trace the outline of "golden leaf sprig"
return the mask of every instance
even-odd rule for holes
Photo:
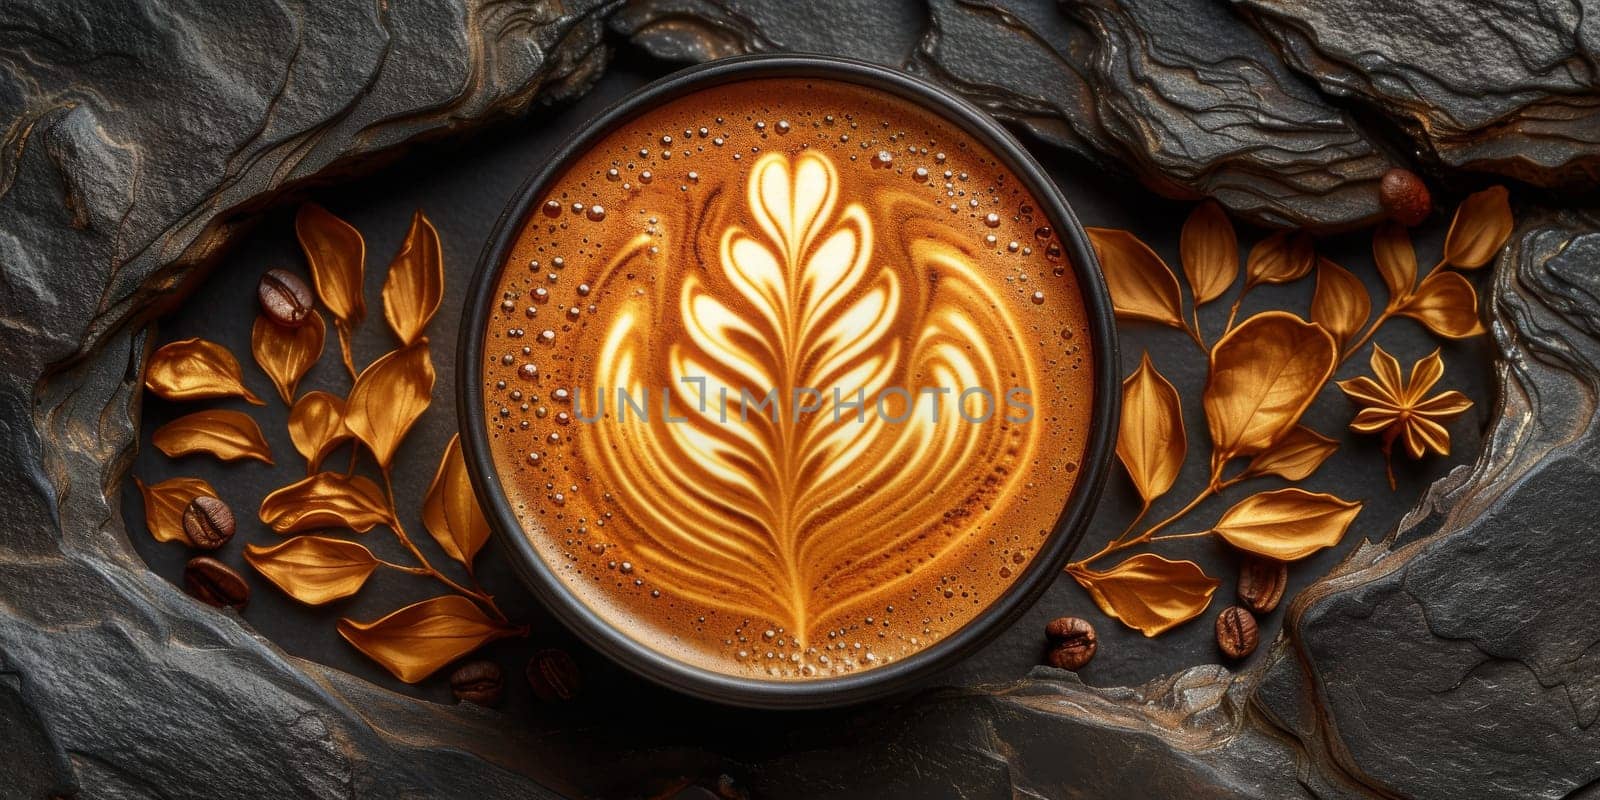
[[[346,402],[344,424],[351,434],[368,448],[386,475],[400,444],[430,403],[435,377],[427,341],[423,340],[388,353],[363,370],[357,378]]]
[[[1396,316],[1412,318],[1437,335],[1452,339],[1481,335],[1484,331],[1479,319],[1476,291],[1463,275],[1446,267],[1468,270],[1483,267],[1503,248],[1515,225],[1505,187],[1495,186],[1468,196],[1458,207],[1447,234],[1441,258],[1418,283],[1418,261],[1407,229],[1395,223],[1382,224],[1373,237],[1374,259],[1389,294],[1388,302],[1362,335],[1342,348],[1341,361],[1346,360],[1365,345],[1386,321]],[[1359,283],[1344,290],[1365,294]]]
[[[1146,353],[1142,356],[1140,367],[1123,382],[1123,409],[1116,451],[1143,501],[1142,509],[1134,524],[1147,513],[1154,500],[1166,492],[1175,482],[1186,456],[1187,442],[1183,426],[1180,397],[1173,385],[1157,372]]]
[[[182,522],[183,512],[196,497],[219,497],[213,487],[204,479],[189,477],[177,477],[154,484],[147,484],[135,478],[136,487],[140,490],[144,502],[146,526],[152,537],[162,542],[177,542],[193,544]]]
[[[324,352],[325,325],[314,310],[307,323],[290,329],[258,315],[251,332],[251,353],[289,408],[288,434],[305,463],[305,476],[270,493],[260,501],[259,521],[286,539],[273,545],[248,544],[243,559],[285,594],[306,605],[325,605],[357,594],[377,570],[386,569],[430,579],[445,586],[451,593],[405,607],[372,622],[339,619],[340,635],[403,681],[416,682],[488,641],[526,633],[526,627],[511,624],[476,580],[473,563],[489,536],[489,527],[473,495],[457,436],[446,447],[421,509],[422,521],[440,552],[461,566],[467,580],[459,582],[434,565],[402,525],[391,473],[404,440],[431,404],[435,373],[425,333],[444,295],[442,248],[435,227],[419,210],[388,269],[382,292],[385,319],[401,346],[358,371],[350,343],[365,314],[364,240],[355,228],[319,206],[307,205],[297,214],[295,226],[321,307],[332,315],[340,343],[340,357],[353,382],[348,398],[322,389],[299,394],[299,383]],[[244,385],[237,360],[224,347],[200,339],[169,343],[152,355],[146,382],[151,391],[172,400],[238,397],[260,404]],[[153,443],[171,457],[200,451],[225,459],[250,458],[273,463],[263,435],[248,414],[210,409],[185,416],[156,430]],[[177,478],[141,488],[150,533],[162,541],[188,541],[180,517],[195,496],[217,496],[208,483],[197,478]],[[388,528],[414,561],[408,564],[382,559],[365,545],[336,534],[366,534],[378,527]],[[322,465],[330,453],[346,442],[355,442],[349,471],[329,471]],[[354,471],[360,452],[368,453],[382,484]]]
[[[422,513],[424,525],[444,552],[464,566],[471,574],[476,555],[487,542],[490,534],[489,525],[476,501],[468,476],[458,434],[451,439],[425,498]]]
[[[152,435],[152,443],[165,455],[174,458],[197,453],[208,454],[225,461],[252,459],[273,465],[269,446],[256,422],[248,414],[231,410],[214,409],[194,412],[160,426]]]
[[[263,401],[243,385],[242,373],[237,359],[223,345],[197,338],[169,342],[152,353],[146,366],[145,385],[149,391],[167,400],[184,401],[239,397],[255,405],[263,405]]]
[[[318,312],[312,311],[304,324],[294,327],[288,327],[274,323],[264,315],[258,315],[252,328],[251,347],[253,356],[257,364],[271,379],[284,403],[293,406],[299,382],[321,356],[325,339],[325,324]]]
[[[362,652],[382,665],[403,682],[414,683],[426,678],[439,668],[494,640],[520,634],[518,630],[485,615],[479,606],[460,595],[444,595],[407,606],[375,621],[364,623],[345,618],[338,620],[339,634]]]
[[[457,438],[448,444],[422,508],[423,522],[440,550],[466,570],[467,583],[457,581],[435,566],[402,525],[391,468],[404,441],[431,404],[435,373],[425,332],[443,295],[442,249],[434,225],[419,211],[389,268],[382,292],[385,320],[402,345],[357,372],[347,353],[346,366],[354,381],[347,399],[324,393],[307,393],[290,416],[291,438],[306,460],[309,477],[263,500],[262,519],[275,516],[274,528],[290,534],[311,527],[290,517],[277,517],[269,504],[298,487],[317,489],[300,506],[339,510],[344,526],[359,532],[381,524],[388,527],[416,565],[383,561],[353,542],[338,545],[303,535],[284,544],[308,540],[292,548],[251,551],[249,561],[286,593],[304,602],[325,602],[358,592],[372,571],[382,567],[431,578],[455,593],[412,605],[371,623],[340,619],[340,635],[403,681],[416,682],[486,641],[527,632],[511,624],[474,578],[473,561],[488,537],[488,525],[475,503]],[[322,261],[340,276],[326,282],[346,309],[365,309],[359,296],[339,295],[353,285],[359,293],[359,232],[321,210],[302,213],[311,224],[297,227],[315,276],[318,267],[312,253],[334,253]],[[382,478],[382,487],[363,478],[316,471],[330,450],[352,438],[371,456]],[[346,339],[360,321],[360,314],[329,311],[346,322]],[[317,293],[329,304],[320,278]],[[322,234],[327,241],[306,243]]]
[[[411,345],[421,337],[442,301],[444,279],[441,244],[436,229],[424,214],[419,211],[414,214],[410,229],[389,268],[382,292],[386,320],[402,345]]]
[[[366,310],[364,296],[365,240],[353,226],[314,203],[307,203],[298,210],[295,221],[296,234],[309,266],[315,291],[322,304],[334,317],[343,363],[352,378],[356,373],[350,346],[350,339],[354,329],[364,319]]]
[[[251,544],[246,547],[245,560],[292,598],[308,605],[320,605],[356,594],[381,564],[409,572],[411,568],[382,561],[363,545],[346,540],[322,536],[307,535],[295,537],[275,546],[267,547]]]
[[[1221,582],[1208,575],[1193,561],[1173,561],[1154,554],[1140,553],[1105,571],[1097,571],[1085,566],[1069,570],[1069,574],[1083,587],[1106,614],[1149,636],[1155,636],[1202,613]]]
[[[1106,614],[1152,637],[1203,614],[1218,583],[1197,564],[1141,552],[1106,570],[1093,566],[1099,559],[1134,547],[1181,538],[1213,536],[1241,551],[1277,561],[1296,561],[1339,542],[1360,511],[1362,503],[1291,487],[1259,492],[1238,500],[1209,527],[1192,533],[1157,535],[1211,498],[1246,480],[1274,477],[1291,482],[1307,479],[1337,450],[1338,442],[1299,423],[1341,363],[1364,346],[1389,319],[1408,316],[1446,339],[1481,334],[1475,289],[1456,269],[1475,269],[1489,262],[1509,238],[1513,223],[1505,189],[1495,187],[1468,197],[1456,211],[1441,259],[1419,282],[1415,251],[1404,228],[1387,224],[1374,234],[1374,256],[1390,297],[1376,317],[1365,285],[1346,269],[1317,255],[1309,235],[1293,231],[1275,233],[1252,247],[1222,335],[1208,347],[1197,310],[1239,284],[1237,233],[1218,204],[1208,201],[1193,210],[1180,235],[1181,266],[1189,288],[1187,300],[1177,274],[1154,251],[1127,231],[1092,228],[1088,231],[1120,320],[1150,322],[1183,330],[1207,354],[1208,378],[1201,398],[1211,442],[1210,476],[1196,496],[1170,516],[1134,534],[1153,504],[1172,487],[1188,455],[1179,395],[1145,355],[1125,381],[1117,453],[1141,499],[1141,509],[1125,530],[1092,555],[1069,564],[1067,571]],[[1375,346],[1372,378],[1358,378],[1339,384],[1363,408],[1351,428],[1383,435],[1386,458],[1394,441],[1404,441],[1407,454],[1448,453],[1448,432],[1437,423],[1463,413],[1470,404],[1457,391],[1426,398],[1443,369],[1436,353],[1416,365],[1410,381],[1402,384],[1398,364]],[[1238,319],[1241,301],[1256,285],[1293,283],[1315,272],[1316,280],[1309,320],[1279,310]]]
[[[308,475],[317,472],[323,459],[335,448],[354,437],[345,424],[345,403],[342,398],[324,391],[310,391],[297,400],[291,409],[288,421],[288,430],[291,441],[296,450],[306,461]]]
[[[335,472],[320,472],[269,493],[261,502],[258,518],[275,532],[281,534],[333,528],[347,528],[363,534],[378,525],[393,525],[394,517],[382,488],[366,477]]]
[[[1337,542],[1361,506],[1327,495],[1262,493],[1246,498],[1207,531],[1161,538],[1156,534],[1194,510],[1206,499],[1243,480],[1272,475],[1297,479],[1311,475],[1337,445],[1298,422],[1333,372],[1338,350],[1326,330],[1284,312],[1266,312],[1249,317],[1210,348],[1209,377],[1202,399],[1211,438],[1211,475],[1202,490],[1182,509],[1134,536],[1131,532],[1152,502],[1169,488],[1183,461],[1183,449],[1171,446],[1161,449],[1161,472],[1152,471],[1138,453],[1158,452],[1139,431],[1160,431],[1181,441],[1185,438],[1179,403],[1145,387],[1171,386],[1145,358],[1124,386],[1124,415],[1136,421],[1120,431],[1118,453],[1145,502],[1130,528],[1091,556],[1069,564],[1067,570],[1107,614],[1152,637],[1204,613],[1216,584],[1198,564],[1139,554],[1106,571],[1090,565],[1112,553],[1167,538],[1214,535],[1241,550],[1280,560],[1296,560]],[[1243,469],[1230,477],[1227,468],[1240,459],[1249,459]],[[1161,474],[1164,484],[1153,483],[1147,476]],[[1153,570],[1164,578],[1149,578]]]
[[[1087,228],[1090,240],[1105,277],[1117,318],[1147,321],[1184,330],[1199,343],[1199,334],[1185,322],[1181,291],[1174,273],[1151,248],[1127,231],[1101,228]]]

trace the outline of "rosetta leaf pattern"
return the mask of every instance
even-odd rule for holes
[[[752,164],[741,220],[728,222],[706,240],[710,270],[696,271],[616,317],[603,338],[589,397],[620,389],[641,397],[646,387],[675,386],[669,401],[680,423],[614,406],[612,418],[579,441],[586,459],[629,486],[624,506],[640,523],[651,581],[695,602],[780,623],[801,640],[856,592],[892,584],[908,572],[898,560],[906,542],[935,534],[950,498],[1002,491],[1007,476],[991,474],[994,464],[1028,456],[1032,438],[1015,439],[1004,425],[961,424],[950,399],[939,416],[930,402],[916,402],[917,386],[1008,386],[1014,373],[1032,373],[1010,319],[955,237],[930,235],[934,211],[907,196],[880,198],[906,221],[900,240],[883,243],[861,204],[841,202],[838,175],[826,155],[807,151],[794,157],[770,152]],[[648,332],[667,325],[685,332],[667,348],[648,350]],[[679,381],[670,376],[704,376],[704,381]],[[677,246],[697,246],[686,233]],[[808,395],[805,387],[831,387]]]

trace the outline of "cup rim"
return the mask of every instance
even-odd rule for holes
[[[553,158],[524,182],[497,222],[481,254],[468,293],[457,350],[456,400],[465,460],[476,497],[519,577],[566,627],[616,663],[657,684],[682,693],[723,704],[762,709],[811,709],[859,703],[897,692],[973,653],[1033,605],[1063,567],[1084,533],[1107,476],[1120,411],[1117,343],[1111,301],[1095,253],[1059,187],[1013,136],[980,108],[946,90],[901,72],[857,60],[821,55],[753,55],[724,59],[684,69],[653,82],[618,101],[566,139]],[[524,534],[493,466],[483,405],[483,348],[493,292],[524,220],[531,214],[542,191],[597,141],[638,115],[689,93],[721,84],[760,78],[810,78],[851,83],[886,92],[929,109],[990,149],[1032,193],[1061,238],[1083,295],[1094,375],[1089,432],[1077,479],[1049,536],[1024,571],[996,600],[957,630],[920,651],[888,664],[841,676],[808,680],[763,680],[720,673],[673,658],[620,631],[568,590]]]

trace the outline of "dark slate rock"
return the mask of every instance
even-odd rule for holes
[[[842,745],[761,765],[757,788],[776,796],[805,796],[796,787],[828,797],[1114,798],[1135,797],[1234,800],[1238,798],[1290,798],[1310,796],[1297,774],[1297,752],[1290,742],[1251,726],[1243,702],[1250,682],[1214,666],[1193,668],[1141,688],[1095,690],[1083,686],[1071,673],[1040,667],[1026,681],[986,690],[952,690],[923,696],[889,724],[849,732]],[[828,764],[851,764],[850,776],[829,776]],[[1348,787],[1320,787],[1322,796],[1339,796]]]
[[[1514,2],[1510,0],[1448,0],[1428,2],[1389,2],[1385,0],[1233,0],[1252,14],[1289,63],[1318,81],[1327,93],[1356,97],[1394,119],[1414,140],[1420,155],[1448,167],[1502,174],[1547,187],[1587,189],[1600,183],[1600,25],[1590,2]]]
[[[1329,105],[1310,85],[1284,67],[1266,42],[1226,9],[1202,0],[1089,0],[1060,4],[945,1],[932,3],[935,36],[928,36],[915,67],[968,95],[998,117],[1021,125],[1042,138],[1134,171],[1154,191],[1179,198],[1215,197],[1241,216],[1268,225],[1296,225],[1327,230],[1364,224],[1379,216],[1375,184],[1391,165],[1348,115]]]
[[[1100,124],[1119,142],[1138,173],[1153,185],[1157,176],[1218,200],[1242,216],[1270,224],[1328,229],[1366,224],[1378,217],[1377,182],[1394,163],[1377,149],[1349,115],[1335,107],[1280,62],[1268,44],[1225,7],[1207,0],[1071,0],[1060,7],[1090,30],[1096,45],[1086,65]]]
[[[774,2],[770,0],[647,0],[629,3],[611,17],[611,27],[653,56],[674,61],[700,62],[728,56],[765,52],[803,52],[843,56],[890,66],[902,65],[916,45],[924,26],[923,3],[918,0],[824,0],[820,2]]]
[[[1088,30],[1075,24],[1049,2],[1009,3],[1003,8],[992,3],[970,3],[935,0],[929,3],[930,29],[909,68],[955,90],[996,117],[1025,130],[1036,137],[1121,171],[1122,145],[1101,126],[1092,88],[1084,72],[1094,44]],[[1158,182],[1165,194],[1191,194],[1180,183]]]
[[[615,16],[612,26],[658,57],[695,61],[748,52],[803,51],[851,55],[918,72],[958,91],[993,114],[1046,140],[1134,174],[1159,193],[1188,199],[1212,195],[1245,218],[1272,226],[1297,225],[1326,230],[1356,226],[1378,218],[1377,181],[1391,164],[1346,113],[1329,104],[1313,86],[1284,66],[1266,41],[1228,8],[1203,0],[1088,0],[1057,5],[1046,0],[932,0],[924,12],[901,3],[834,2],[819,10],[796,3],[766,3],[747,0],[641,0]],[[916,43],[905,39],[909,31],[923,31]]]

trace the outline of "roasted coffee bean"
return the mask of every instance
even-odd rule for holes
[[[1396,221],[1408,227],[1416,226],[1426,220],[1432,211],[1431,195],[1422,179],[1410,170],[1394,168],[1386,172],[1381,179],[1379,191],[1381,207]]]
[[[557,649],[545,649],[536,652],[529,661],[526,671],[528,681],[537,697],[546,701],[565,701],[573,699],[580,689],[581,681],[577,664],[567,652]]]
[[[1288,577],[1287,563],[1257,556],[1246,556],[1240,567],[1237,592],[1241,605],[1258,614],[1268,614],[1275,609],[1283,597]]]
[[[1052,643],[1047,657],[1050,665],[1061,669],[1076,670],[1086,665],[1094,656],[1097,649],[1097,636],[1094,628],[1088,621],[1075,617],[1063,617],[1054,620],[1047,625],[1046,633]]]
[[[500,666],[494,662],[485,660],[479,660],[466,663],[457,668],[450,677],[450,684],[455,697],[459,700],[470,702],[486,707],[498,706],[503,694],[503,672]]]
[[[1090,638],[1094,638],[1094,629],[1091,623],[1081,618],[1068,616],[1057,618],[1048,623],[1046,629],[1047,637],[1056,642],[1077,637],[1086,632]]]
[[[1239,659],[1251,655],[1258,643],[1258,629],[1256,621],[1250,611],[1240,606],[1231,606],[1222,611],[1216,621],[1216,636],[1219,647],[1225,656],[1231,659]]]
[[[218,607],[231,607],[242,610],[248,602],[250,591],[248,584],[235,570],[220,561],[207,557],[196,557],[189,560],[184,569],[184,585],[189,594],[206,603]]]
[[[228,542],[234,534],[236,527],[234,515],[225,502],[213,497],[201,496],[195,498],[186,508],[182,516],[182,525],[192,545],[199,549],[214,550]]]
[[[304,281],[293,273],[282,269],[271,269],[263,275],[258,286],[258,300],[265,316],[276,324],[288,327],[297,327],[305,323],[313,311],[313,299],[311,291]]]

